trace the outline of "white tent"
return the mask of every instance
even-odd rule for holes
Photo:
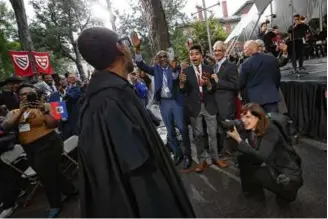
[[[270,17],[271,14],[275,14],[276,18],[272,19],[272,25],[278,25],[282,31],[287,31],[288,27],[292,25],[293,19],[293,15],[296,14],[304,15],[309,18],[319,17],[321,9],[321,14],[323,17],[326,13],[327,7],[327,0],[264,0],[254,0],[254,4],[248,14],[244,16],[228,37],[225,41],[226,43],[234,41],[239,41],[243,42],[249,39],[255,39],[258,33],[259,24],[267,19],[271,20]],[[272,5],[272,10],[271,12],[270,2]]]

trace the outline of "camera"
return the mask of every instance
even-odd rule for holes
[[[234,131],[234,127],[238,127],[239,126],[241,122],[238,120],[224,120],[226,121],[221,121],[221,126],[224,131],[230,131],[230,132]]]
[[[30,103],[35,103],[38,99],[38,94],[33,92],[31,92],[27,94],[27,101]]]

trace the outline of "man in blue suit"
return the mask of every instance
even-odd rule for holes
[[[279,91],[281,75],[278,60],[274,57],[269,55],[263,54],[258,53],[258,44],[252,40],[245,43],[244,47],[244,51],[245,55],[249,57],[241,66],[240,71],[240,80],[239,85],[245,96],[243,98],[248,102],[259,103],[265,111],[270,112],[278,112],[278,103],[280,100],[280,96]]]
[[[157,53],[158,63],[153,65],[154,66],[149,66],[144,62],[140,53],[140,46],[141,42],[136,33],[132,33],[132,41],[136,49],[136,53],[135,60],[137,65],[140,70],[154,76],[155,85],[154,96],[155,101],[159,102],[161,114],[165,125],[168,132],[168,143],[175,156],[175,164],[177,165],[182,159],[182,154],[179,142],[176,136],[175,124],[181,134],[183,133],[183,118],[184,120],[183,111],[183,95],[179,91],[179,75],[180,69],[177,68],[176,64],[169,63],[167,51],[161,51]]]

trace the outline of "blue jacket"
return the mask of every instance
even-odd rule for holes
[[[155,86],[154,95],[154,99],[159,102],[161,101],[161,90],[163,82],[163,71],[159,64],[155,64],[155,65],[151,67],[144,63],[144,61],[140,61],[140,62],[136,61],[136,63],[139,69],[153,76],[154,76]],[[172,95],[172,98],[176,100],[178,104],[182,106],[183,104],[183,96],[184,95],[179,92],[179,77],[173,80],[173,76],[172,72],[180,72],[180,68],[173,69],[170,67],[168,67],[169,69],[167,76],[168,76],[168,86]]]
[[[141,81],[137,81],[135,85],[134,83],[134,87],[139,97],[145,106],[147,105],[148,101],[148,89],[146,85],[142,82]]]
[[[240,82],[239,80],[240,89],[245,91],[245,93],[249,102],[253,102],[262,105],[270,103],[275,103],[280,101],[280,96],[279,91],[281,75],[278,60],[274,57],[269,55],[256,53],[250,57],[241,65],[240,72]]]

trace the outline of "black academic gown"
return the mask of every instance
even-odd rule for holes
[[[146,112],[144,107],[138,98],[133,89],[126,80],[110,72],[96,72],[90,83],[84,104],[81,111],[81,129],[79,145],[79,153],[81,168],[81,205],[82,217],[110,217],[114,218],[131,217],[174,217],[178,218],[185,217],[195,217],[192,207],[182,182],[156,130]]]

